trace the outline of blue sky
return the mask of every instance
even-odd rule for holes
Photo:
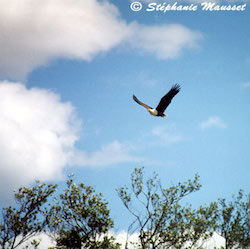
[[[240,189],[249,190],[250,134],[249,130],[250,116],[250,34],[248,1],[246,10],[241,12],[205,11],[198,10],[194,12],[189,11],[149,12],[145,11],[147,3],[141,0],[144,9],[134,13],[130,8],[131,1],[125,0],[114,1],[78,0],[45,1],[35,4],[27,0],[21,2],[13,0],[7,4],[1,4],[0,17],[0,82],[0,128],[0,197],[2,207],[10,203],[13,189],[21,185],[29,185],[36,179],[58,183],[63,188],[64,176],[74,172],[76,180],[96,187],[97,192],[102,192],[109,203],[116,230],[126,229],[130,217],[115,192],[116,188],[129,183],[132,170],[136,167],[144,166],[146,175],[150,176],[154,170],[166,186],[190,179],[197,173],[201,176],[202,189],[186,200],[195,206],[207,203],[221,197],[229,198]],[[175,83],[179,83],[182,88],[167,110],[168,118],[153,118],[147,111],[132,100],[133,94],[149,105],[156,106],[159,100],[170,88]],[[222,4],[243,4],[244,2],[232,2],[226,1]],[[192,4],[188,0],[178,4]]]

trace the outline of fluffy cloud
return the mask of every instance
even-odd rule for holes
[[[43,233],[31,238],[31,239],[22,245],[18,246],[17,249],[23,249],[25,245],[29,245],[30,242],[34,239],[35,239],[41,242],[38,248],[42,249],[43,248],[47,248],[53,246],[55,246],[55,242],[51,240],[51,238],[47,235],[44,233]],[[214,233],[212,237],[206,241],[202,241],[201,244],[205,249],[209,249],[220,248],[224,246],[225,246],[225,239],[216,233]],[[127,237],[127,232],[125,231],[120,231],[116,233],[110,231],[110,235],[115,237],[117,242],[119,242],[122,246],[122,248],[125,247],[128,238]],[[134,242],[128,244],[128,248],[131,249],[135,249],[138,247],[132,243],[134,243],[138,242],[139,238],[138,237],[138,233],[134,233],[129,236],[129,242]]]
[[[167,126],[157,126],[152,129],[152,135],[157,136],[157,138],[161,141],[163,145],[167,145],[178,142],[183,140],[184,138],[177,130],[175,126],[173,125],[169,125]]]
[[[24,85],[16,83],[10,83],[5,81],[0,83],[0,171],[0,197],[7,196],[9,191],[11,191],[20,184],[27,184],[35,179],[48,180],[62,175],[62,170],[70,161],[74,153],[74,145],[77,140],[77,133],[80,126],[80,122],[75,117],[73,106],[69,103],[61,103],[59,96],[47,90],[43,90],[35,88],[27,89]]]
[[[157,26],[147,26],[135,24],[134,23],[133,28],[134,35],[130,37],[130,45],[140,52],[144,52],[156,55],[157,59],[169,59],[174,58],[180,55],[181,51],[185,48],[192,48],[197,47],[197,40],[201,39],[201,34],[198,32],[192,31],[182,25],[177,24],[173,24]]]
[[[131,152],[135,149],[134,147],[127,144],[123,144],[117,141],[113,141],[113,142],[107,144],[103,146],[102,147],[99,151],[96,151],[92,153],[87,153],[82,151],[78,153],[78,157],[75,158],[78,165],[94,167],[103,167],[120,163],[129,162],[139,162],[144,161],[144,159],[131,155]]]
[[[105,52],[121,44],[125,44],[139,51],[154,54],[161,59],[173,58],[179,55],[182,50],[187,47],[195,47],[198,41],[201,37],[200,33],[191,30],[181,25],[175,25],[149,26],[141,25],[135,22],[130,24],[126,23],[119,15],[118,9],[107,1],[87,0],[82,1],[74,0],[46,0],[42,1],[22,0],[23,1],[16,0],[8,1],[0,0],[1,7],[0,10],[0,45],[1,49],[0,58],[0,77],[12,79],[24,79],[27,74],[37,67],[46,64],[52,60],[59,58],[64,58],[84,60],[90,60],[99,53]]]
[[[212,116],[210,117],[205,121],[201,122],[199,126],[200,128],[200,129],[204,130],[206,129],[215,127],[220,128],[226,128],[226,124],[222,121],[220,117],[216,116]]]
[[[52,240],[52,237],[51,237],[45,233],[42,233],[38,234],[33,237],[32,237],[28,240],[22,244],[14,248],[18,249],[22,249],[27,247],[26,246],[29,248],[31,247],[30,245],[34,239],[39,242],[39,244],[38,249],[42,249],[47,248],[54,247],[56,246],[56,242]],[[21,238],[20,239],[18,236],[16,245],[17,244]]]
[[[242,83],[241,86],[244,88],[250,88],[250,82],[244,82],[246,83]]]
[[[89,153],[77,150],[75,144],[79,138],[78,134],[81,124],[80,120],[76,116],[73,106],[69,103],[63,103],[58,95],[48,90],[44,90],[37,88],[28,89],[22,84],[4,81],[0,83],[0,184],[0,200],[2,201],[9,196],[12,196],[13,189],[22,185],[26,185],[37,179],[42,180],[59,179],[63,174],[63,169],[69,165],[92,167],[101,167],[126,162],[136,162],[144,160],[131,155],[135,147],[115,141],[105,145],[99,150]]]
[[[51,60],[60,57],[76,59],[90,60],[96,54],[110,49],[122,41],[127,34],[128,28],[126,24],[118,16],[118,10],[112,5],[105,1],[101,3],[95,0],[86,0],[82,1],[74,0],[49,0],[39,1],[25,0],[21,1],[15,0],[7,2],[0,0],[0,26],[1,34],[0,45],[1,49],[0,58],[0,73],[5,76],[18,78],[23,77],[33,69],[38,66],[46,64]]]
[[[201,241],[199,243],[202,248],[207,249],[222,248],[221,247],[225,246],[225,239],[221,236],[218,233],[214,232],[211,238],[207,239],[209,240]],[[117,240],[118,242],[122,244],[122,247],[125,247],[127,240],[127,232],[123,231],[121,231],[119,232],[114,234],[114,236]],[[129,240],[127,241],[132,242],[134,242],[131,244],[129,243],[128,248],[130,249],[134,249],[139,248],[135,245],[132,244],[135,243],[139,241],[138,235],[139,235],[138,233],[134,233],[129,236]],[[113,235],[112,232],[111,234]]]

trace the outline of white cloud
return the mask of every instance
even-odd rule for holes
[[[51,239],[53,238],[49,237],[46,233],[42,233],[38,234],[33,237],[32,237],[28,240],[22,244],[14,248],[18,249],[22,249],[26,247],[26,246],[30,246],[30,244],[34,239],[40,243],[38,247],[40,249],[47,249],[47,248],[56,246],[56,242]],[[21,238],[20,239],[18,236],[17,241],[15,244],[17,245]],[[27,247],[30,248],[32,247]]]
[[[200,129],[204,130],[206,129],[215,127],[220,128],[225,128],[227,127],[225,123],[222,121],[220,117],[216,116],[212,116],[210,117],[205,121],[201,122],[199,125]]]
[[[168,145],[174,143],[176,143],[183,140],[184,139],[183,135],[180,134],[180,131],[179,133],[174,125],[169,125],[167,126],[157,126],[152,129],[152,133],[155,137],[156,135],[164,145]]]
[[[37,247],[40,249],[49,248],[47,247],[55,246],[55,242],[51,240],[51,238],[47,235],[44,233],[43,233],[31,238],[29,241],[24,244],[17,247],[17,249],[25,248],[23,247],[28,244],[35,239],[39,241],[40,241],[40,245]],[[202,247],[205,249],[209,249],[220,248],[224,246],[225,246],[225,239],[216,233],[214,233],[212,237],[206,241],[201,242]],[[121,244],[123,249],[125,247],[127,240],[127,232],[125,231],[114,232],[110,231],[108,235],[113,236],[115,237],[117,242]],[[135,243],[139,241],[138,235],[140,235],[138,233],[134,233],[129,236],[128,245],[127,245],[129,249],[134,249],[138,248],[138,247]],[[131,242],[132,242],[134,243],[130,243]]]
[[[27,185],[37,179],[44,180],[59,179],[63,174],[64,168],[68,166],[102,167],[127,162],[140,162],[144,160],[131,154],[136,149],[132,145],[124,144],[114,141],[105,145],[99,150],[89,153],[77,150],[75,144],[79,137],[78,132],[82,123],[77,118],[72,104],[61,102],[60,97],[56,94],[48,90],[44,90],[37,88],[27,89],[23,84],[4,81],[0,83],[0,200],[3,202],[13,195],[13,189],[23,185]]]
[[[128,235],[126,231],[120,231],[116,233],[111,233],[116,239],[116,241],[122,245],[122,249],[123,248],[135,249],[138,248],[137,244],[135,244],[139,242],[139,233],[134,232],[133,234]],[[126,246],[128,247],[125,247]]]
[[[109,50],[119,45],[125,43],[127,47],[131,47],[141,52],[145,52],[156,55],[159,59],[166,59],[173,58],[179,55],[184,48],[192,48],[196,46],[198,41],[201,37],[200,33],[191,30],[181,25],[174,24],[170,25],[154,26],[149,26],[141,25],[136,22],[129,24],[119,16],[119,11],[115,6],[107,1],[87,0],[82,1],[76,0],[46,0],[42,1],[22,0],[23,1],[16,0],[8,1],[0,0],[1,7],[0,10],[0,45],[1,49],[0,56],[0,77],[12,79],[24,79],[28,73],[39,66],[48,64],[51,61],[58,58],[63,58],[85,60],[91,60],[96,55]]]
[[[203,248],[209,249],[220,248],[225,247],[225,239],[217,233],[215,232],[214,232],[212,237],[208,240],[204,242],[203,246],[205,247]]]
[[[156,55],[157,59],[171,59],[176,57],[180,55],[181,51],[185,48],[193,48],[197,47],[197,41],[202,37],[200,33],[191,30],[182,25],[176,24],[161,25],[149,26],[134,24],[133,29],[134,35],[130,37],[129,41],[132,47],[133,47],[138,51]]]
[[[224,246],[225,246],[225,239],[221,236],[218,233],[214,232],[211,238],[207,240],[203,241],[199,241],[199,245],[203,247],[201,248],[208,249],[220,248]],[[125,247],[127,240],[127,232],[125,231],[121,231],[117,233],[111,233],[111,235],[114,235],[118,242],[122,244],[122,248]],[[138,233],[134,233],[130,235],[128,239],[128,248],[131,249],[135,249],[139,247],[133,244],[139,242]],[[131,242],[133,243],[130,243]]]
[[[13,188],[23,184],[28,184],[35,179],[47,180],[60,177],[63,169],[70,161],[74,153],[74,145],[78,138],[77,132],[80,126],[80,122],[75,117],[73,106],[69,103],[62,103],[58,95],[49,91],[36,88],[28,89],[22,84],[4,81],[0,83],[0,178],[0,191],[1,201],[6,196],[12,193]]]
[[[39,246],[37,247],[40,249],[48,248],[56,245],[55,241],[54,241],[51,239],[55,236],[52,235],[51,237],[49,236],[45,233],[41,233],[33,237],[26,242],[15,248],[20,249],[21,249],[28,245],[35,239],[40,242]],[[125,231],[121,231],[117,232],[109,231],[108,235],[111,236],[115,237],[116,241],[122,245],[122,248],[124,248],[126,244],[127,238],[127,232]],[[138,237],[139,234],[138,233],[134,233],[129,236],[129,241],[133,242],[137,242],[139,240]],[[128,247],[129,249],[133,249],[137,248],[136,246],[130,243],[129,242]],[[18,237],[16,245],[19,241],[19,239]]]
[[[0,58],[0,69],[1,75],[18,78],[23,77],[28,73],[38,66],[47,64],[51,60],[60,57],[74,59],[78,59],[89,60],[97,54],[108,50],[120,43],[124,38],[129,30],[125,22],[120,19],[118,15],[118,11],[115,6],[105,1],[101,3],[95,0],[86,0],[82,1],[74,0],[46,0],[42,1],[22,0],[23,1],[16,0],[8,1],[0,0],[0,26],[1,34],[0,45],[1,49]]]
[[[84,152],[82,151],[78,153],[78,157],[76,158],[75,159],[78,165],[93,167],[98,167],[98,168],[121,163],[130,162],[140,162],[144,161],[144,159],[136,156],[131,155],[131,152],[136,149],[132,146],[127,144],[123,144],[117,141],[112,142],[105,145],[98,151],[91,153]]]
[[[244,82],[246,83],[242,83],[241,86],[244,88],[250,88],[250,82]]]

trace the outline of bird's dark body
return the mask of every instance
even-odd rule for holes
[[[165,116],[164,113],[162,113],[158,112],[156,116],[159,117],[164,117]]]
[[[167,116],[163,113],[171,102],[174,97],[180,90],[180,85],[178,84],[176,84],[172,86],[172,87],[166,95],[162,97],[157,107],[154,109],[151,107],[138,100],[136,96],[134,94],[133,97],[134,101],[143,106],[149,111],[151,115],[160,117],[164,117]]]

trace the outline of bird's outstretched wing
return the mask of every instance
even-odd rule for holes
[[[152,109],[153,108],[149,106],[138,100],[136,96],[134,94],[133,97],[134,101],[148,109]]]
[[[171,102],[171,101],[176,94],[180,91],[180,85],[178,84],[173,85],[172,87],[166,95],[162,97],[157,107],[156,106],[156,110],[160,113],[164,113],[165,110]]]

